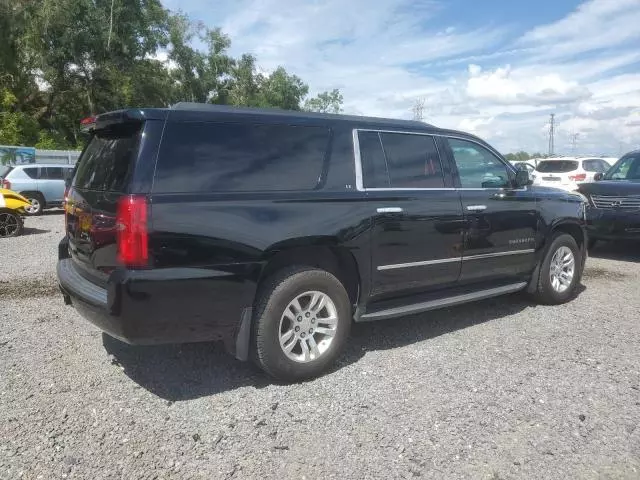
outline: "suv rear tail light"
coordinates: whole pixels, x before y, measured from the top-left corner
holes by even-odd
[[[118,257],[119,261],[126,266],[138,267],[148,265],[149,256],[148,251],[148,228],[147,224],[148,214],[148,206],[146,198],[142,196],[127,195],[120,198],[118,202],[116,220]]]
[[[578,174],[569,176],[569,178],[570,180],[575,182],[579,181],[583,181],[586,180],[586,173],[580,173],[582,174]]]
[[[3,189],[4,188],[10,190],[11,188],[11,182],[5,179],[2,179],[2,181],[0,183]]]

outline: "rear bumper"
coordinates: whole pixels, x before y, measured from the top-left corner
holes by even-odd
[[[562,184],[559,182],[537,181],[533,183],[536,186],[546,187],[550,187],[559,189],[570,192],[576,192],[579,188],[578,183]]]
[[[589,206],[586,211],[587,229],[589,238],[606,240],[640,240],[640,212],[628,212],[612,209],[600,209]]]
[[[226,271],[189,268],[172,268],[153,270],[117,270],[112,273],[105,288],[95,284],[83,277],[71,258],[61,258],[57,266],[58,281],[66,302],[72,304],[83,317],[111,336],[130,344],[154,344],[208,341],[223,341],[228,351],[236,355],[238,349],[237,342],[242,323],[251,307],[256,288],[255,283],[240,275]]]

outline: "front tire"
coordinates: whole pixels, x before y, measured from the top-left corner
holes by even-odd
[[[576,241],[571,235],[563,233],[556,233],[552,239],[550,244],[542,261],[538,283],[533,297],[540,303],[552,305],[561,304],[567,302],[574,296],[581,279],[583,266],[581,253]]]
[[[22,234],[24,226],[22,218],[16,213],[12,211],[8,210],[0,210],[0,238],[16,237]]]
[[[326,271],[309,267],[291,267],[274,274],[260,289],[254,319],[254,338],[255,358],[259,366],[268,374],[278,379],[291,382],[309,379],[317,376],[325,371],[333,364],[344,348],[350,331],[352,318],[350,301],[345,288],[336,277]]]

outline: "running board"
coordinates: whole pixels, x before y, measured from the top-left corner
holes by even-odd
[[[459,295],[425,302],[368,313],[362,315],[356,320],[359,322],[373,321],[409,315],[470,302],[516,292],[522,290],[527,286],[526,282],[513,284]]]

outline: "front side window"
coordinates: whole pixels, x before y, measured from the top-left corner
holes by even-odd
[[[612,180],[625,180],[640,179],[640,156],[627,156],[618,161],[608,172],[605,177],[605,179]]]
[[[507,168],[494,154],[484,147],[473,142],[459,139],[448,138],[448,142],[453,154],[458,171],[460,182],[462,188],[504,188],[510,186],[510,179]]]
[[[282,191],[313,190],[319,185],[331,132],[326,127],[237,123],[185,122],[168,124],[162,143],[153,190],[160,193],[200,192]]]

